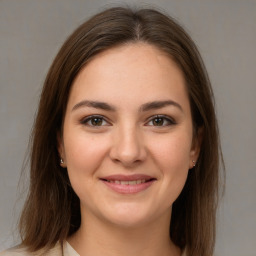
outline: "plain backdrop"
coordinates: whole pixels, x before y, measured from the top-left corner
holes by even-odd
[[[197,44],[207,67],[215,94],[223,150],[226,166],[226,193],[221,203],[218,215],[218,226],[216,256],[251,256],[256,255],[256,144],[256,33],[256,1],[242,0],[200,0],[117,1],[55,0],[0,0],[0,232],[0,251],[18,242],[16,235],[16,225],[25,196],[17,189],[22,165],[27,148],[28,140],[42,85],[48,69],[59,48],[66,38],[76,27],[93,14],[117,3],[145,6],[155,6],[165,11],[175,18],[185,27]]]

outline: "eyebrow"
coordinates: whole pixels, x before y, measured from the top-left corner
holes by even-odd
[[[103,102],[93,101],[83,100],[85,101],[82,101],[76,104],[72,109],[72,111],[73,111],[81,107],[90,107],[94,108],[99,109],[110,111],[114,111],[116,110],[115,107]]]
[[[174,106],[178,108],[182,111],[183,111],[181,105],[174,101],[170,100],[165,100],[163,101],[154,101],[146,103],[141,106],[139,110],[141,112],[145,112],[150,110],[159,109],[168,106]],[[75,105],[72,109],[72,111],[82,107],[90,107],[103,110],[110,111],[116,111],[116,108],[113,106],[108,104],[108,103],[96,101],[83,100]]]
[[[141,112],[142,110],[142,112],[151,110],[158,109],[168,106],[174,106],[178,108],[183,112],[183,110],[181,106],[181,105],[176,102],[172,100],[166,100],[162,101],[155,101],[143,104],[140,109]]]

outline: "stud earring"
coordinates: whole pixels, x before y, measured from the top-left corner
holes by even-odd
[[[192,160],[193,164],[193,167],[197,166],[196,165],[196,161],[194,160]]]
[[[63,159],[61,157],[60,159],[60,164],[63,165],[64,163]]]

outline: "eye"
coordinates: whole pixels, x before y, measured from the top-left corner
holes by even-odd
[[[176,123],[172,118],[162,115],[159,115],[152,117],[147,123],[146,125],[151,126],[160,126],[158,127],[168,126],[176,124]]]
[[[81,120],[81,124],[88,126],[95,127],[106,126],[111,125],[103,118],[105,117],[101,116],[94,115],[92,116],[86,117],[86,118]]]

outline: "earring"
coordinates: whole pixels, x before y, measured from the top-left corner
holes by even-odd
[[[61,157],[60,159],[60,165],[63,165],[64,163],[63,159]]]
[[[192,160],[193,164],[193,167],[197,166],[196,165],[196,161],[194,160]]]

